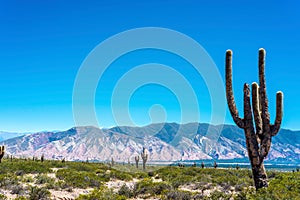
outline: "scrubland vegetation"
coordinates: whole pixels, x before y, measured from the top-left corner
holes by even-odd
[[[234,168],[228,169],[192,167],[164,166],[148,166],[144,172],[141,166],[138,170],[135,165],[117,163],[113,166],[101,163],[92,163],[49,161],[45,160],[44,162],[38,161],[15,159],[3,159],[0,165],[0,199],[27,199],[31,200],[48,199],[77,199],[81,200],[108,199],[174,199],[178,200],[191,199],[274,199],[300,199],[299,195],[300,187],[300,172],[283,172],[267,171],[269,179],[269,187],[255,191],[253,185],[252,174],[250,170],[246,169],[238,169]]]

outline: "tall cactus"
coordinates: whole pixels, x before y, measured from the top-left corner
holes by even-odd
[[[265,68],[265,50],[261,48],[259,51],[259,85],[256,83],[252,83],[252,108],[250,101],[250,89],[248,84],[244,83],[244,118],[240,118],[235,103],[232,86],[232,51],[227,49],[226,56],[226,94],[228,106],[232,117],[238,127],[244,129],[249,159],[251,164],[254,181],[256,189],[268,186],[267,174],[266,174],[263,162],[270,150],[272,137],[278,133],[281,124],[283,113],[283,92],[277,92],[276,99],[276,118],[274,124],[270,124],[270,115],[268,109],[268,101],[266,91]],[[254,116],[255,128],[254,127],[253,118]]]
[[[141,157],[143,161],[143,170],[147,169],[146,168],[146,163],[148,159],[148,155],[147,151],[143,146],[142,154],[141,152]]]
[[[135,156],[136,169],[137,167],[138,169],[139,160],[139,156]]]
[[[0,164],[2,161],[2,159],[5,153],[5,146],[3,145],[1,146],[0,147]]]

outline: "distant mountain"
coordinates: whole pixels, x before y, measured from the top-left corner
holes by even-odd
[[[16,137],[31,134],[29,133],[24,133],[8,132],[0,131],[0,142],[8,139]]]
[[[75,127],[63,132],[41,132],[9,139],[2,142],[7,146],[7,153],[17,156],[24,156],[28,157],[45,155],[46,158],[57,159],[65,158],[68,160],[110,160],[112,156],[116,161],[127,162],[128,158],[133,162],[135,156],[139,154],[144,146],[149,150],[149,161],[176,161],[180,160],[219,159],[247,158],[247,152],[245,146],[245,139],[243,130],[231,125],[215,126],[207,124],[191,123],[182,125],[175,123],[162,123],[160,124],[152,124],[142,127],[116,127],[109,129],[101,129],[94,127]],[[272,140],[272,147],[268,157],[269,160],[277,159],[295,161],[300,161],[300,131],[292,131],[283,129]]]

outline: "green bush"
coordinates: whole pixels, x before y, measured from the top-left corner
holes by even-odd
[[[189,192],[174,190],[175,191],[171,191],[166,194],[166,199],[169,200],[188,200],[192,199],[192,197],[190,193]]]
[[[170,190],[172,188],[169,184],[161,182],[154,182],[150,179],[147,178],[135,184],[134,188],[134,192],[135,196],[142,194],[150,194],[150,196],[159,195],[163,194]]]
[[[31,187],[30,190],[29,196],[29,200],[49,200],[51,195],[51,194],[46,188],[40,187],[42,188],[36,187]]]
[[[133,197],[134,195],[133,191],[131,190],[130,189],[126,184],[123,184],[121,188],[119,189],[118,194],[126,197],[129,198]]]
[[[81,171],[77,171],[73,169],[61,169],[56,172],[56,177],[61,180],[62,180],[69,186],[77,187],[80,188],[84,188],[91,187],[98,188],[101,184],[102,181],[105,180],[104,178],[99,176],[92,172]]]
[[[23,196],[18,196],[20,197],[16,197],[15,200],[27,200],[27,198]],[[0,197],[0,199],[1,199],[1,198]]]
[[[45,174],[40,174],[36,176],[36,180],[35,183],[38,184],[47,184],[45,183],[53,184],[55,181],[56,180],[50,177]]]
[[[25,192],[23,186],[19,184],[15,184],[17,185],[13,185],[11,188],[11,194],[23,195]]]
[[[126,197],[115,193],[112,190],[105,187],[100,187],[99,189],[95,190],[90,194],[86,195],[81,195],[75,200],[126,200]]]
[[[1,194],[0,195],[0,199],[3,200],[7,200],[7,197],[5,195]]]
[[[114,170],[112,169],[110,174],[110,178],[112,178],[121,180],[128,181],[132,180],[132,176],[128,173],[116,170]]]
[[[226,193],[219,191],[216,191],[212,192],[209,196],[204,198],[206,200],[230,200],[232,196],[233,195],[228,194],[224,194]]]

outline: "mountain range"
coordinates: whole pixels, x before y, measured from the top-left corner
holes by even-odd
[[[245,139],[243,130],[233,125],[212,125],[201,123],[190,123],[186,124],[168,123],[159,123],[141,127],[131,127],[125,126],[106,129],[102,129],[90,126],[76,127],[70,129],[66,131],[44,132],[23,135],[2,141],[1,143],[6,146],[6,154],[18,157],[30,157],[35,156],[40,157],[43,153],[46,158],[51,159],[82,160],[87,160],[108,161],[113,157],[115,161],[124,162],[130,161],[134,163],[134,156],[139,155],[144,146],[149,152],[149,161],[175,161],[190,160],[213,159],[222,159],[247,158],[247,151],[245,147]],[[272,138],[272,146],[267,159],[270,160],[280,159],[288,161],[300,161],[300,131],[293,131],[285,129],[281,129],[277,136]]]

